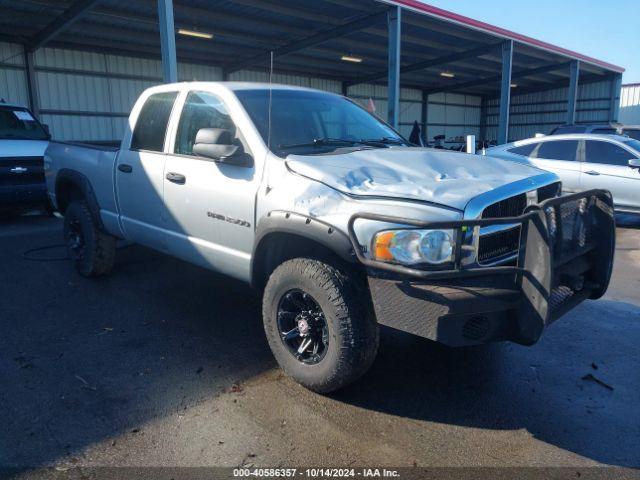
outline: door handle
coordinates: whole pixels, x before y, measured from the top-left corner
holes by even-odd
[[[170,172],[166,174],[166,179],[170,181],[171,182],[178,184],[185,184],[186,182],[186,177],[183,175],[178,173],[172,172]]]
[[[120,172],[127,173],[131,173],[133,169],[131,165],[125,164],[120,164],[118,165],[118,169]]]
[[[592,170],[589,171],[583,172],[589,175],[596,176],[600,175],[600,173],[596,171]]]

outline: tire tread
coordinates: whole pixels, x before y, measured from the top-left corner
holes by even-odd
[[[328,375],[313,382],[297,380],[309,389],[322,393],[327,393],[343,387],[355,381],[369,369],[375,358],[379,341],[378,326],[368,313],[350,277],[346,273],[331,265],[311,258],[297,258],[283,263],[272,274],[265,290],[265,299],[271,298],[271,292],[283,277],[292,275],[305,277],[320,287],[325,293],[333,308],[333,312],[343,339],[337,361]],[[273,341],[281,342],[279,338],[267,328],[267,317],[272,306],[265,303],[263,309],[268,337],[273,350]],[[283,367],[286,373],[287,368],[285,363]]]

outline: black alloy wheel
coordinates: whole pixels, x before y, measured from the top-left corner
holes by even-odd
[[[322,361],[328,349],[329,341],[328,325],[323,312],[316,300],[309,294],[299,289],[293,289],[286,292],[279,301],[277,316],[277,322],[281,339],[287,349],[299,362],[309,365],[315,365]]]
[[[73,261],[80,261],[84,260],[86,244],[80,221],[74,219],[68,223],[67,232],[67,246]]]

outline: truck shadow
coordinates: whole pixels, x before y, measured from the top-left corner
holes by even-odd
[[[379,356],[372,370],[357,384],[334,395],[335,400],[400,417],[482,429],[507,430],[524,429],[539,440],[601,463],[629,467],[640,467],[640,374],[640,306],[626,303],[603,300],[585,303],[550,327],[534,347],[504,344],[452,349],[389,329],[383,332]]]
[[[3,381],[0,405],[3,432],[0,436],[0,467],[34,468],[70,458],[85,447],[124,435],[140,435],[148,421],[170,417],[212,398],[233,391],[233,386],[276,366],[263,333],[259,299],[243,284],[140,247],[134,246],[119,250],[117,263],[111,276],[92,281],[79,277],[67,261],[58,261],[65,249],[38,251],[38,264],[30,262],[20,254],[30,249],[60,242],[61,234],[57,229],[31,236],[20,235],[0,239],[0,260],[10,281],[2,281],[4,300],[0,301],[0,377]]]

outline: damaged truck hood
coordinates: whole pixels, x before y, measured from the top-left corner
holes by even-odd
[[[422,148],[407,148],[369,149],[346,153],[310,156],[290,155],[287,159],[287,166],[291,171],[327,185],[347,195],[381,197],[425,201],[463,210],[471,198],[502,186],[544,173],[539,169],[518,163],[484,156]]]

